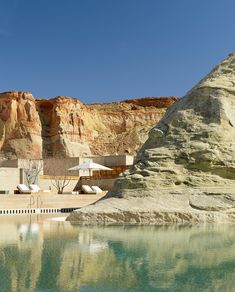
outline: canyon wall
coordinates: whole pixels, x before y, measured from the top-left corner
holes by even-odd
[[[31,93],[27,92],[13,92],[0,93],[0,144],[1,154],[2,158],[13,158],[20,157],[25,158],[30,157],[34,158],[41,157],[42,153],[42,147],[41,124],[40,120],[35,104],[35,100]]]
[[[51,99],[35,99],[30,92],[23,92],[9,91],[11,92],[0,93],[0,149],[2,158],[36,158],[56,156],[70,157],[92,155],[135,154],[146,140],[148,131],[159,121],[164,114],[166,110],[176,99],[175,97],[157,98],[145,98],[129,100],[118,102],[98,104],[84,104],[78,99],[61,96]]]

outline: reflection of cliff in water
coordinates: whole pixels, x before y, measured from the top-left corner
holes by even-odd
[[[27,226],[16,224],[15,239],[10,241],[11,236],[5,238],[5,245],[2,237],[0,243],[0,291],[49,291],[60,291],[64,292],[97,290],[98,291],[156,291],[160,290],[171,291],[232,291],[235,286],[235,230],[233,226],[225,225],[214,226],[180,227],[90,227],[72,226],[69,222],[52,223],[39,224],[37,229],[34,223]]]
[[[98,252],[94,253],[82,251],[76,244],[66,246],[63,252],[60,271],[57,283],[62,291],[75,291],[80,287],[91,287],[108,291],[118,289],[122,291],[156,291],[156,289],[167,289],[175,291],[198,291],[211,289],[221,291],[232,291],[232,287],[235,287],[235,229],[231,226],[217,226],[199,227],[190,228],[140,227],[116,227],[94,228],[78,228],[80,237],[85,237],[87,245],[92,245],[91,238],[96,242],[108,242],[108,248],[101,248]]]
[[[41,259],[42,245],[40,240],[31,240],[28,236],[28,242],[23,239],[20,234],[18,244],[13,244],[0,247],[0,291],[5,292],[9,291],[14,292],[30,292],[35,291],[40,273],[42,268],[41,265]]]
[[[101,240],[106,240],[115,256],[116,261],[124,261],[127,266],[131,267],[131,271],[135,276],[136,291],[141,291],[141,288],[148,287],[148,291],[155,291],[155,289],[176,289],[180,291],[198,291],[210,289],[213,291],[231,291],[235,285],[235,231],[234,227],[228,225],[224,226],[220,226],[176,227],[119,227],[91,228],[94,235]],[[110,270],[111,261],[106,268]]]

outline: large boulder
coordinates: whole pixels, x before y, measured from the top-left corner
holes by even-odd
[[[181,99],[172,105],[161,120],[149,133],[149,138],[138,153],[136,161],[133,167],[121,175],[116,181],[114,186],[103,200],[70,214],[67,220],[72,220],[89,222],[158,224],[175,222],[179,223],[192,222],[228,222],[235,221],[235,90],[235,54],[231,54]]]

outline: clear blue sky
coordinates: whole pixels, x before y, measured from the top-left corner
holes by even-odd
[[[54,97],[60,95],[65,95],[79,98],[84,102],[104,102],[120,100],[134,97],[153,96],[183,95],[198,81],[230,52],[235,50],[235,0],[75,0],[0,0],[0,92],[13,89],[21,91],[31,91],[35,97]]]

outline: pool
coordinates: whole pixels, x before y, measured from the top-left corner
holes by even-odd
[[[104,227],[90,226],[86,227],[63,221],[64,214],[58,216],[38,215],[0,217],[0,291],[66,291],[97,292],[106,291],[111,292],[136,291],[234,291],[235,287],[235,225],[211,225],[155,227],[131,226],[110,226]]]

